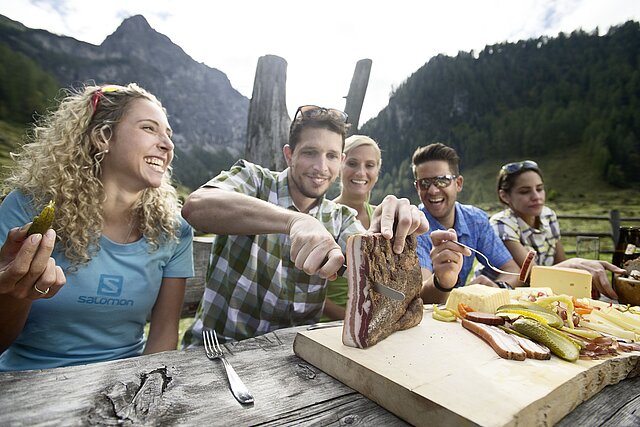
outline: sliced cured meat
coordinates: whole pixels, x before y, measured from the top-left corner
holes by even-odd
[[[551,357],[551,353],[549,349],[545,346],[541,344],[535,342],[527,338],[521,337],[517,335],[510,335],[519,345],[525,352],[528,358],[536,359],[541,360],[549,360]]]
[[[529,251],[522,265],[519,276],[519,280],[522,282],[526,282],[531,272],[536,254],[535,250],[529,250]]]
[[[489,325],[504,325],[505,321],[504,318],[493,314],[481,312],[472,312],[467,312],[465,318],[472,321]]]
[[[347,264],[348,294],[342,340],[345,345],[360,348],[370,347],[396,331],[410,328],[420,323],[423,313],[423,306],[420,294],[422,279],[419,263],[416,252],[417,242],[414,235],[407,236],[403,253],[398,255],[393,252],[393,240],[387,240],[380,234],[352,235],[347,242]],[[378,282],[401,292],[406,296],[403,301],[394,300],[375,291],[372,284]]]
[[[494,326],[490,326],[485,324],[474,322],[463,318],[461,321],[463,327],[477,335],[490,345],[499,356],[506,359],[522,361],[526,359],[526,353],[515,340],[512,336]]]

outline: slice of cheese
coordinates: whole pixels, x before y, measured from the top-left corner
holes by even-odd
[[[484,285],[476,284],[459,287],[452,290],[446,302],[446,308],[457,312],[458,303],[464,303],[476,311],[495,314],[497,308],[510,302],[510,295],[507,289],[489,287]]]
[[[532,287],[546,287],[551,288],[554,294],[559,295],[563,294],[574,296],[578,298],[591,298],[592,278],[591,274],[584,270],[570,268],[543,266],[534,266],[532,270],[530,283]]]

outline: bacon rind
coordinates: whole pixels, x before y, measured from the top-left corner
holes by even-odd
[[[343,344],[353,347],[366,348],[374,345],[394,332],[412,327],[420,323],[423,313],[423,305],[419,295],[422,284],[422,277],[416,251],[417,241],[414,235],[407,236],[403,253],[398,255],[393,252],[393,240],[386,239],[380,233],[351,236],[347,242],[348,299],[343,330]],[[404,300],[398,301],[372,290],[372,282],[382,283],[404,293]]]
[[[481,338],[491,346],[498,356],[505,359],[522,361],[526,359],[526,353],[510,335],[496,327],[475,322],[465,319],[461,320],[463,327]]]
[[[528,358],[540,360],[549,360],[551,357],[551,353],[550,349],[543,345],[535,342],[527,338],[524,338],[516,335],[512,335],[512,337],[525,352]]]
[[[350,236],[347,242],[346,249],[347,261],[348,293],[349,297],[345,308],[345,320],[343,328],[343,343],[348,346],[362,348],[363,342],[363,335],[361,331],[367,322],[363,319],[363,313],[370,309],[370,299],[368,294],[362,286],[362,282],[358,280],[358,272],[361,266],[361,260],[354,255],[360,253],[362,240],[361,236]],[[366,327],[364,329],[366,333]]]

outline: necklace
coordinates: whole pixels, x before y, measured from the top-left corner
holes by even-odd
[[[136,223],[135,219],[133,217],[130,222],[129,229],[126,237],[124,241],[124,243],[129,243],[129,240],[132,232]]]

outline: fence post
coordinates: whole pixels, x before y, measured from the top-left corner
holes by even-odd
[[[345,111],[348,115],[351,126],[348,132],[348,136],[356,133],[358,129],[360,115],[368,84],[372,63],[372,59],[360,59],[357,63],[346,100]]]
[[[288,132],[291,121],[286,108],[286,81],[287,63],[283,58],[273,55],[265,55],[258,59],[252,95],[249,108],[245,159],[273,170],[280,171],[286,169],[286,164],[281,148],[288,143]]]
[[[610,213],[610,221],[612,229],[613,244],[615,249],[618,242],[619,237],[620,221],[620,214],[618,210],[611,210]]]

